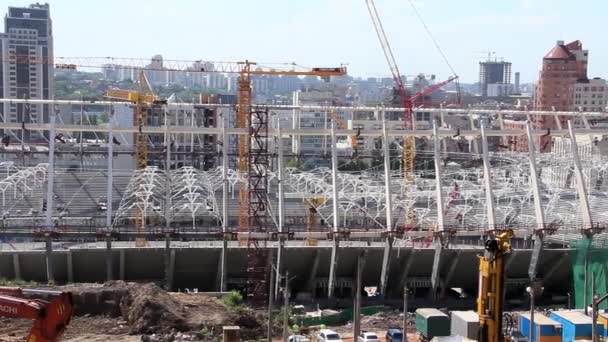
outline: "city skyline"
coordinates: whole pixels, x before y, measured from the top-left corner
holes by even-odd
[[[168,59],[242,60],[247,59],[263,62],[295,62],[308,66],[323,66],[347,63],[352,77],[389,76],[388,70],[363,1],[339,0],[326,1],[318,0],[288,4],[275,0],[266,0],[253,3],[236,0],[230,0],[219,3],[176,1],[169,5],[162,1],[138,1],[120,2],[113,0],[79,2],[57,0],[49,1],[53,18],[56,56],[108,56],[149,58],[157,53]],[[488,57],[483,51],[495,51],[497,56],[513,63],[513,72],[521,72],[521,83],[537,81],[543,54],[558,40],[581,40],[590,51],[589,77],[604,77],[608,61],[608,48],[602,45],[600,12],[607,4],[592,0],[586,2],[587,6],[560,1],[558,6],[546,6],[556,2],[521,0],[504,3],[488,3],[476,0],[456,3],[418,0],[416,6],[457,73],[465,83],[477,83],[478,63]],[[376,3],[402,73],[408,75],[420,73],[437,74],[439,79],[447,78],[450,73],[407,0],[387,0]],[[563,27],[562,22],[584,17],[586,24]],[[29,0],[9,0],[7,6],[28,6]],[[411,46],[421,53],[408,53]],[[595,11],[586,11],[580,7],[599,9]]]

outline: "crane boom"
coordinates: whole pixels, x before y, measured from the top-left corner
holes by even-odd
[[[395,82],[400,92],[402,91],[406,91],[396,60],[393,53],[389,42],[385,32],[379,15],[373,0],[366,0],[366,4],[374,27],[388,65]]]

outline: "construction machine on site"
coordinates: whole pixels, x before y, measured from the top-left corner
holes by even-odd
[[[511,242],[514,231],[510,230],[498,231],[489,239],[485,242],[485,251],[483,256],[479,256],[479,285],[477,303],[477,312],[479,316],[479,331],[478,342],[501,342],[506,341],[503,333],[502,324],[504,308],[505,286],[505,259],[512,249]]]
[[[35,320],[26,341],[29,342],[52,342],[59,341],[70,322],[73,312],[73,302],[71,293],[67,292],[40,290],[24,289],[12,287],[0,287],[0,317],[30,319]],[[30,299],[34,297],[47,299]]]

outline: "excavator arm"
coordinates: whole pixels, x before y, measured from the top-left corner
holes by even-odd
[[[30,290],[15,288],[0,288],[0,316],[12,318],[34,319],[34,323],[27,338],[26,342],[52,342],[59,341],[71,319],[73,312],[73,302],[71,293],[67,292],[52,291]],[[27,295],[38,295],[49,297],[50,301],[22,298]]]

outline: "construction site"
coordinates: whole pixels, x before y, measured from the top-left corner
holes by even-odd
[[[519,341],[512,332],[518,330],[524,340],[562,342],[585,339],[596,341],[608,335],[608,316],[598,311],[608,289],[606,276],[608,207],[608,126],[604,126],[605,111],[477,109],[455,103],[435,105],[424,102],[437,90],[459,79],[436,43],[453,77],[412,93],[402,79],[373,1],[365,2],[394,80],[393,97],[382,105],[349,106],[333,103],[306,103],[306,94],[297,91],[291,104],[255,104],[254,79],[259,76],[315,77],[327,82],[348,75],[346,66],[304,68],[293,64],[267,66],[250,61],[224,62],[164,61],[163,71],[194,74],[235,74],[238,93],[228,101],[208,95],[191,102],[157,96],[147,77],[160,70],[137,59],[99,58],[36,58],[7,54],[0,62],[44,66],[60,70],[107,69],[110,61],[139,71],[131,89],[106,89],[103,100],[0,98],[0,107],[14,109],[22,119],[36,108],[48,109],[48,123],[0,121],[3,136],[0,148],[0,281],[0,304],[0,341],[41,341],[148,341],[315,341],[337,340],[382,341],[430,340],[447,335],[482,341]],[[106,124],[83,124],[84,107],[109,115]],[[64,122],[59,107],[81,107],[80,123]],[[306,116],[324,117],[322,126],[306,126]],[[584,325],[588,332],[570,335],[570,323]],[[560,326],[550,334],[534,325]],[[476,328],[460,329],[464,322],[476,322]]]

